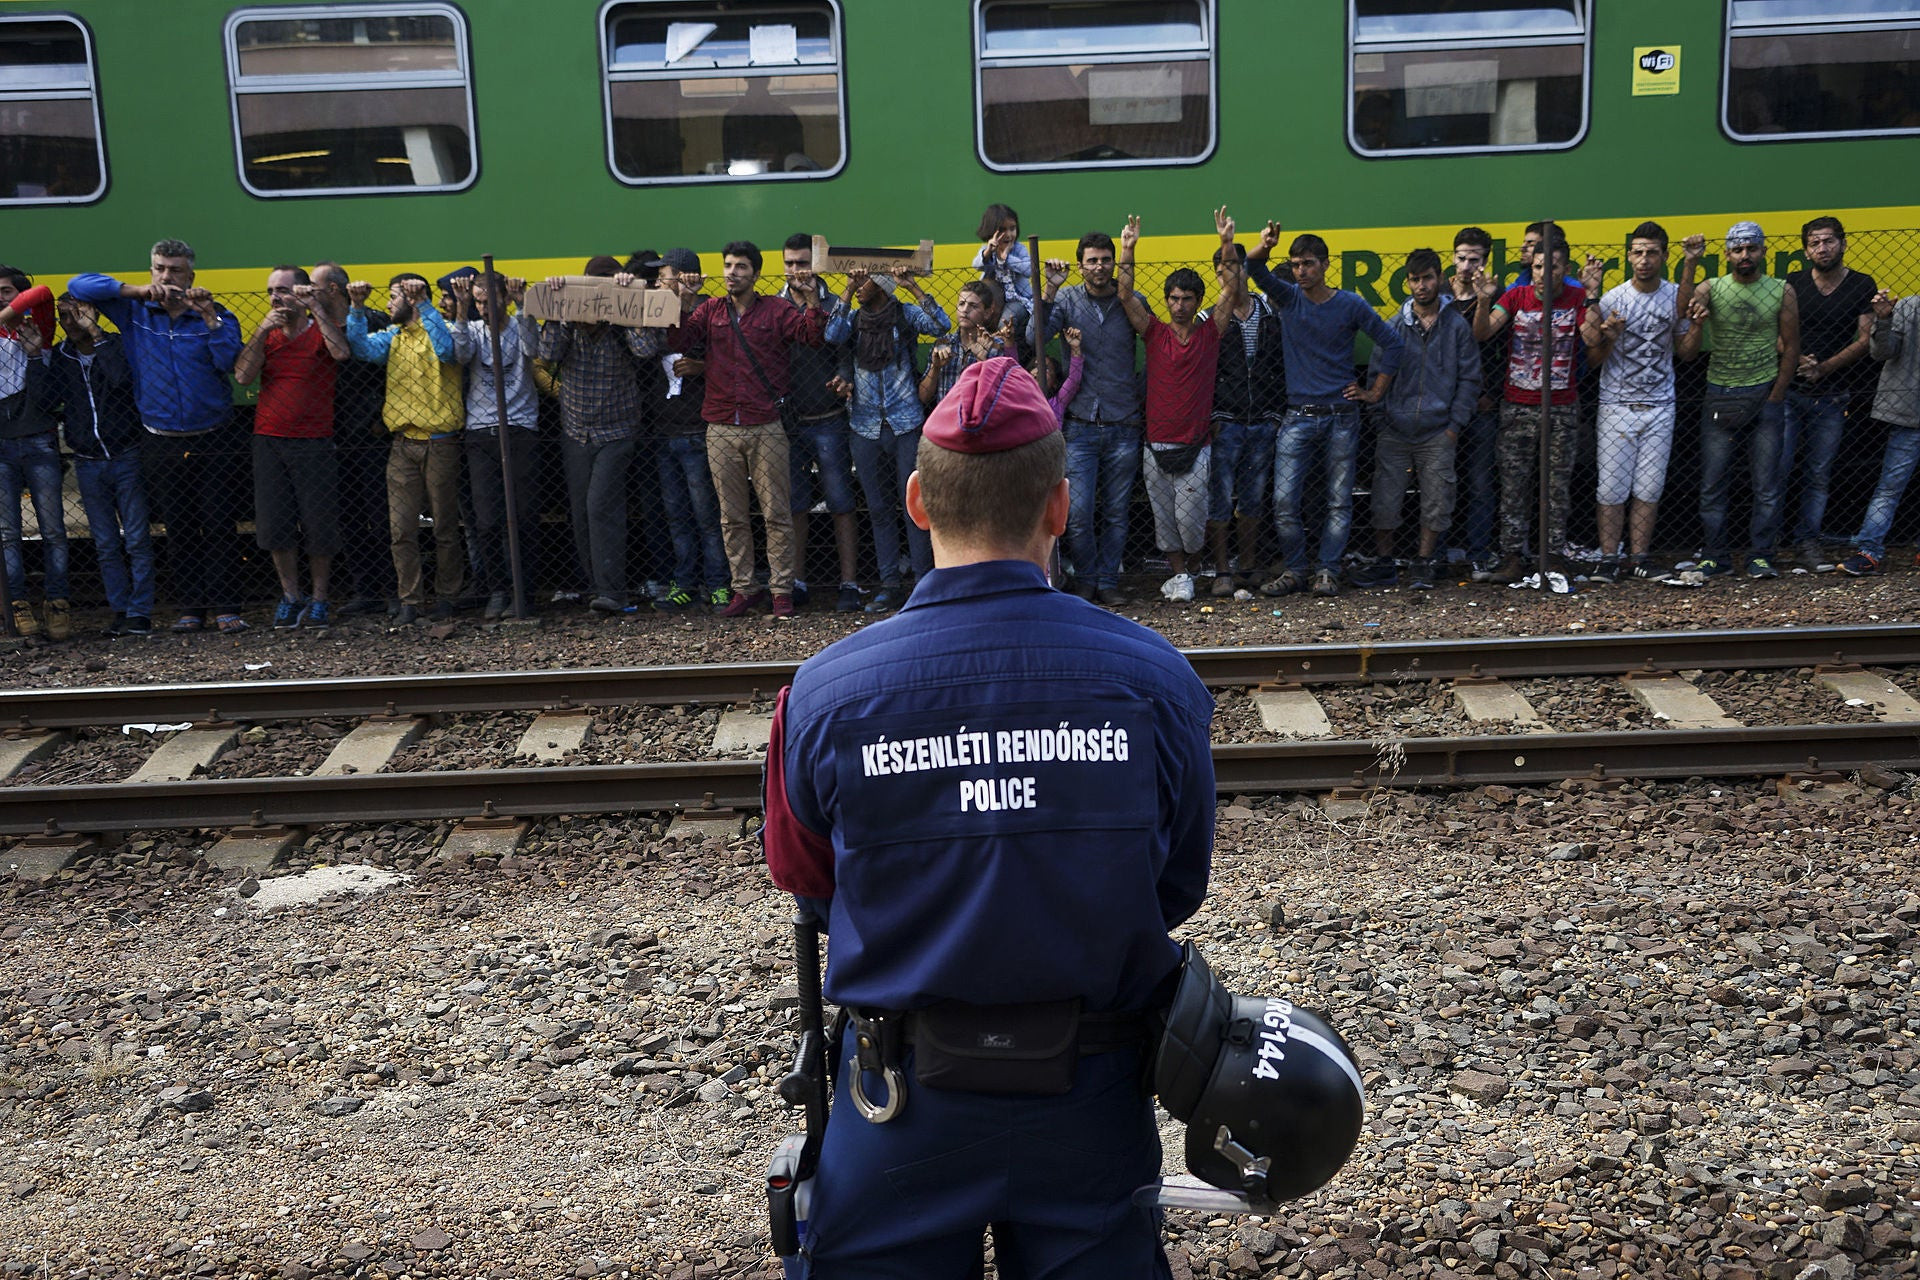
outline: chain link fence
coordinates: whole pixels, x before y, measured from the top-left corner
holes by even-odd
[[[1627,245],[1572,244],[1570,282],[1592,256],[1605,265],[1599,355],[1559,316],[1549,448],[1538,448],[1540,325],[1521,308],[1465,362],[1438,357],[1429,330],[1400,312],[1407,274],[1394,262],[1366,301],[1410,340],[1383,403],[1290,411],[1281,317],[1258,290],[1219,339],[1210,405],[1181,402],[1210,426],[1174,435],[1085,407],[1091,355],[1077,363],[1058,336],[1035,357],[1024,299],[967,289],[973,270],[936,271],[891,337],[911,398],[856,362],[857,324],[840,344],[794,352],[784,481],[730,494],[707,462],[699,364],[681,365],[654,330],[544,325],[517,314],[500,332],[508,411],[501,428],[486,322],[390,324],[399,297],[377,282],[365,323],[340,327],[356,357],[335,363],[324,326],[255,339],[276,301],[264,292],[220,295],[243,376],[264,361],[284,395],[218,377],[219,404],[111,322],[69,307],[40,387],[47,429],[0,439],[8,592],[22,632],[65,630],[57,604],[152,619],[153,629],[311,624],[354,614],[406,622],[472,609],[493,618],[514,611],[515,566],[528,609],[721,609],[742,579],[727,519],[751,510],[752,585],[796,580],[815,608],[892,609],[931,560],[899,508],[920,417],[971,360],[1009,347],[1062,397],[1076,501],[1062,560],[1069,583],[1104,598],[1279,593],[1506,578],[1531,567],[1543,524],[1556,567],[1571,576],[1705,581],[1719,572],[1874,571],[1920,532],[1899,498],[1920,453],[1920,298],[1875,303],[1869,283],[1903,296],[1920,281],[1920,242],[1912,232],[1856,233],[1845,246],[1853,281],[1813,301],[1800,348],[1820,369],[1768,402],[1781,352],[1765,349],[1770,300],[1715,292],[1700,355],[1678,359],[1666,393],[1660,333],[1685,346],[1672,295],[1632,291]],[[1164,320],[1168,283],[1218,299],[1213,263],[1141,262],[1137,294]],[[1080,342],[1120,344],[1138,406],[1163,399],[1131,330],[1109,324]],[[1767,240],[1760,274],[1776,280],[1807,265],[1798,236]],[[222,349],[180,331],[164,349],[170,361],[220,360]],[[1709,242],[1701,279],[1728,271],[1725,243]],[[1452,298],[1452,246],[1437,245],[1443,299]],[[767,528],[763,506],[785,503],[792,532]],[[882,448],[864,432],[879,417],[902,447]],[[456,301],[434,285],[440,320],[457,315]],[[156,435],[155,416],[197,429]],[[1679,229],[1663,274],[1678,274]]]

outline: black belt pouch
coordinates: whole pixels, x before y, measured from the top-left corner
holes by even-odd
[[[1072,1089],[1079,1053],[1079,999],[1067,1001],[983,1006],[948,1001],[919,1011],[914,1015],[913,1040],[916,1081],[933,1088],[1001,1095],[1061,1095]]]

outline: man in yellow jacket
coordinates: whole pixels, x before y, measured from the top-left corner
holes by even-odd
[[[447,620],[465,586],[466,561],[461,540],[458,501],[464,407],[462,376],[449,326],[429,300],[429,282],[421,275],[404,271],[390,280],[391,327],[370,333],[366,305],[372,285],[358,281],[347,286],[351,305],[345,330],[354,357],[386,366],[385,423],[393,437],[386,471],[390,540],[400,602],[395,625],[415,624],[426,604],[418,530],[423,507],[431,516],[435,533],[434,619]]]

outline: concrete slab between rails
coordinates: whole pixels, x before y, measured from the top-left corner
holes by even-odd
[[[746,754],[765,750],[768,745],[773,717],[771,712],[756,712],[737,709],[723,711],[716,729],[711,749],[714,754]]]
[[[258,875],[271,870],[288,851],[300,843],[306,834],[304,828],[275,826],[237,829],[224,836],[207,851],[206,858],[210,866],[221,871],[243,871],[251,875]]]
[[[745,816],[731,809],[685,810],[672,820],[666,833],[666,839],[695,840],[730,840],[744,833]]]
[[[315,776],[341,776],[382,772],[398,752],[415,742],[429,725],[427,717],[378,717],[359,724],[337,743],[326,759],[315,771]]]
[[[1453,694],[1463,713],[1471,720],[1479,722],[1504,722],[1527,726],[1544,726],[1545,722],[1522,694],[1504,681],[1495,680],[1484,683],[1456,683],[1453,687]]]
[[[1883,677],[1867,671],[1819,672],[1816,678],[1821,685],[1848,701],[1860,701],[1870,706],[1878,719],[1891,723],[1920,722],[1920,704],[1902,689]]]
[[[592,714],[584,709],[539,713],[525,732],[516,748],[516,754],[530,757],[542,763],[559,764],[567,754],[579,750],[591,736]]]
[[[1678,675],[1631,675],[1621,677],[1633,698],[1662,721],[1675,728],[1694,729],[1741,727],[1743,723],[1731,717],[1709,696]]]
[[[18,737],[0,738],[0,779],[10,778],[28,765],[42,760],[71,740],[71,735],[64,731],[49,731],[25,734]]]
[[[466,820],[456,825],[442,843],[436,857],[441,861],[469,860],[478,857],[501,857],[516,851],[531,827],[529,822],[514,819],[486,818]]]
[[[1324,710],[1311,693],[1303,689],[1258,689],[1252,695],[1264,729],[1278,737],[1303,739],[1332,737],[1331,725]]]
[[[39,884],[53,880],[83,854],[93,849],[97,843],[88,836],[30,836],[19,841],[4,855],[0,855],[0,865],[6,865],[19,880]]]
[[[208,768],[235,743],[239,732],[237,727],[190,729],[177,732],[156,750],[128,780],[135,783],[185,781]]]

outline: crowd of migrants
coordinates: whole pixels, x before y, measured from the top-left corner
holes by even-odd
[[[1062,585],[1110,606],[1126,603],[1123,562],[1150,559],[1129,537],[1142,478],[1167,599],[1337,594],[1347,585],[1428,588],[1454,575],[1510,584],[1530,574],[1539,516],[1558,572],[1598,581],[1638,578],[1695,587],[1732,570],[1773,578],[1784,556],[1810,569],[1876,573],[1920,447],[1920,296],[1898,299],[1846,264],[1845,229],[1831,216],[1804,225],[1801,270],[1769,275],[1762,228],[1744,220],[1725,233],[1725,273],[1696,280],[1708,240],[1688,234],[1673,270],[1667,231],[1649,221],[1631,232],[1621,283],[1591,254],[1576,272],[1559,229],[1527,228],[1515,278],[1499,278],[1489,232],[1469,226],[1455,235],[1450,270],[1431,248],[1406,255],[1406,301],[1390,319],[1327,280],[1330,250],[1318,235],[1293,236],[1282,261],[1277,222],[1238,242],[1222,209],[1209,282],[1192,266],[1165,273],[1157,307],[1134,286],[1139,221],[1080,237],[1075,261],[1030,262],[1013,209],[995,204],[982,217],[980,251],[948,314],[911,273],[848,276],[839,292],[813,273],[810,235],[784,243],[784,287],[762,294],[763,253],[744,240],[726,245],[716,294],[691,249],[590,259],[585,274],[676,294],[680,323],[667,329],[535,320],[522,310],[526,282],[464,268],[434,282],[411,272],[392,277],[383,301],[334,262],[273,268],[253,331],[195,280],[195,250],[172,238],[153,245],[145,284],[84,273],[57,295],[14,267],[0,267],[0,516],[15,627],[56,641],[72,634],[63,470],[71,464],[115,636],[151,633],[164,561],[172,631],[240,631],[265,588],[243,572],[245,521],[279,581],[275,628],[327,628],[338,613],[384,610],[397,627],[477,606],[490,621],[510,612],[509,525],[550,602],[621,616],[644,609],[786,616],[806,604],[875,613],[896,609],[932,562],[928,536],[905,515],[903,497],[924,416],[969,364],[1008,353],[1035,368],[1065,429],[1072,496]],[[1697,434],[1697,552],[1680,560],[1656,555],[1656,532],[1682,400],[1675,371],[1705,355]],[[1831,474],[1851,419],[1885,433],[1880,480],[1855,532],[1826,525]],[[808,514],[829,514],[838,591],[806,589]],[[1592,470],[1596,547],[1569,544],[1576,457]],[[22,497],[31,498],[40,547],[37,608],[23,546]],[[556,554],[536,537],[543,513],[561,507],[571,546]],[[1370,495],[1371,544],[1348,550],[1355,492]],[[542,502],[556,437],[565,504]],[[233,383],[259,387],[253,409],[236,411]],[[1417,494],[1417,531],[1400,529],[1408,491]],[[1740,508],[1749,520],[1743,548],[1727,526]],[[1353,363],[1358,336],[1371,340],[1370,366]]]

